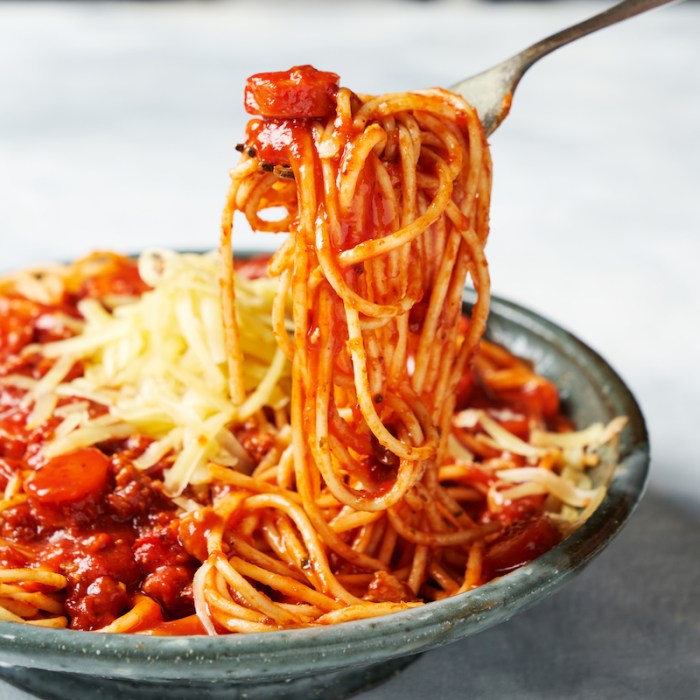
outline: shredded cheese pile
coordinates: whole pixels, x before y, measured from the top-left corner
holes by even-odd
[[[466,409],[454,415],[453,425],[458,428],[472,428],[478,425],[486,435],[485,442],[503,453],[525,458],[526,466],[503,468],[503,459],[479,464],[492,472],[495,480],[489,489],[488,497],[492,510],[497,511],[500,504],[528,496],[545,495],[551,500],[547,510],[548,516],[573,529],[579,526],[595,511],[605,496],[609,474],[599,474],[595,485],[589,470],[601,466],[603,448],[609,447],[616,458],[618,437],[628,420],[623,416],[615,417],[607,424],[595,423],[582,430],[562,433],[533,429],[528,443],[507,430],[485,411],[476,409]],[[452,456],[457,460],[470,461],[472,456],[454,440],[450,442]]]
[[[290,365],[278,350],[269,319],[277,280],[236,278],[236,305],[244,358],[244,381],[249,394],[245,403],[237,408],[230,402],[219,283],[220,268],[218,254],[178,254],[168,251],[148,251],[139,258],[139,273],[152,290],[110,311],[96,300],[84,299],[78,307],[86,322],[81,332],[69,339],[42,346],[43,355],[57,360],[51,371],[30,391],[35,401],[31,420],[38,425],[52,413],[64,418],[45,450],[47,458],[104,441],[139,433],[155,440],[135,462],[137,467],[148,469],[172,451],[177,458],[165,474],[164,484],[168,493],[177,497],[189,483],[196,484],[211,480],[206,465],[211,461],[245,471],[252,466],[246,452],[227,428],[234,422],[240,423],[264,406],[281,407],[288,401],[291,386]],[[109,412],[99,417],[90,417],[88,400],[107,406]],[[86,367],[83,376],[71,381],[64,380],[78,360]],[[86,399],[55,408],[60,398],[67,396]]]

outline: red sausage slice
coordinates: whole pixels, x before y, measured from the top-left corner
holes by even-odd
[[[260,73],[248,78],[245,90],[245,108],[251,114],[269,118],[319,118],[331,116],[335,110],[339,78],[336,73],[319,71],[309,65],[295,66],[287,71]]]

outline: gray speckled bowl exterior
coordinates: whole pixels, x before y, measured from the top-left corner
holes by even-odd
[[[172,638],[97,634],[0,623],[0,676],[45,698],[84,697],[80,693],[92,688],[94,698],[185,698],[342,697],[403,667],[410,656],[481,631],[507,619],[557,590],[607,545],[630,516],[642,494],[648,470],[649,450],[645,423],[633,395],[603,359],[569,333],[529,311],[510,302],[493,299],[488,336],[519,355],[533,360],[539,372],[557,381],[570,416],[580,426],[626,414],[630,420],[621,439],[619,464],[611,470],[600,469],[601,478],[610,482],[607,496],[594,515],[562,544],[530,564],[472,592],[393,615],[322,628],[247,635]]]

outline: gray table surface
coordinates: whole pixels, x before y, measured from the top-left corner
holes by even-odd
[[[595,35],[550,56],[524,78],[508,121],[491,139],[495,168],[490,259],[495,293],[518,301],[572,330],[606,357],[635,391],[647,418],[652,439],[652,473],[647,497],[621,536],[567,588],[535,608],[485,633],[424,655],[390,682],[358,696],[363,700],[438,698],[691,698],[700,696],[700,470],[697,453],[700,383],[699,277],[700,241],[700,2],[666,7]],[[227,176],[246,117],[241,107],[242,84],[249,73],[307,63],[339,72],[345,84],[367,94],[450,83],[493,64],[535,40],[605,7],[595,2],[508,3],[379,1],[373,2],[238,2],[120,3],[0,3],[0,270],[44,260],[69,258],[99,247],[129,251],[147,247],[214,248]],[[238,249],[274,246],[274,239],[238,231]],[[2,700],[26,700],[29,696],[0,682]]]

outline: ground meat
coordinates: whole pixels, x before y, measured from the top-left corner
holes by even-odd
[[[95,630],[104,627],[129,609],[130,605],[130,600],[123,583],[110,576],[100,576],[90,582],[82,581],[72,586],[65,603],[66,610],[71,618],[70,628],[85,630]]]
[[[7,508],[3,511],[3,516],[0,520],[0,537],[12,541],[18,541],[26,544],[32,542],[40,537],[40,529],[36,518],[30,505],[26,503],[22,503],[13,507]]]
[[[107,507],[118,520],[127,521],[145,515],[151,510],[154,503],[158,503],[163,500],[162,494],[151,479],[141,473],[131,463],[123,463],[116,467],[115,480],[115,486],[112,492],[106,498]]]
[[[177,532],[178,523],[173,521],[172,525],[140,538],[134,544],[134,556],[141,570],[146,576],[141,585],[142,592],[152,597],[172,616],[186,616],[194,611],[192,597],[191,582],[199,562],[186,551],[179,539]]]
[[[66,609],[71,617],[71,628],[93,630],[105,626],[129,609],[131,601],[128,592],[140,579],[140,572],[135,562],[130,542],[120,537],[106,533],[101,533],[84,539],[77,543],[66,542],[65,545],[82,554],[74,555],[72,560],[64,561],[62,567],[67,579],[67,588]]]
[[[261,461],[264,457],[275,445],[275,435],[262,431],[254,422],[248,422],[233,429],[234,434],[256,465]]]
[[[192,570],[185,566],[165,566],[148,575],[144,580],[141,586],[141,591],[158,602],[168,614],[174,618],[185,617],[194,613],[194,606],[192,588],[191,584],[193,575]]]

